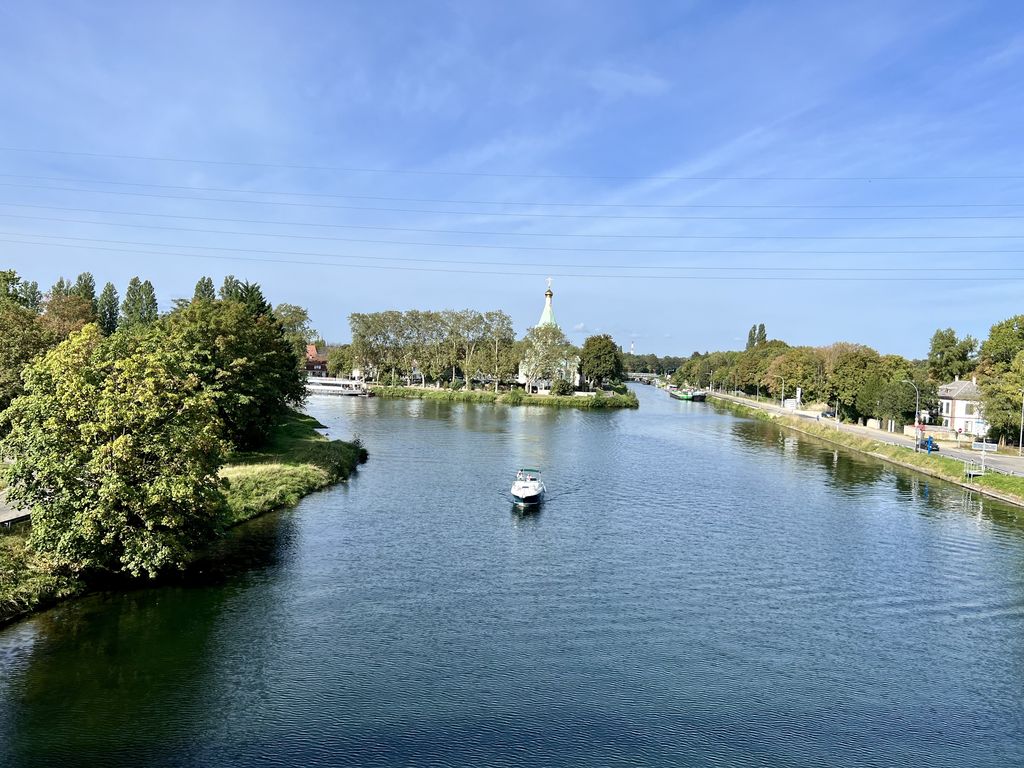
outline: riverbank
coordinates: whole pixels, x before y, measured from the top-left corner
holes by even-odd
[[[639,408],[639,402],[635,394],[627,389],[625,394],[603,392],[590,396],[527,395],[520,390],[504,393],[498,393],[482,390],[459,390],[411,387],[371,386],[373,393],[378,397],[394,399],[419,399],[455,402],[500,404],[513,406],[522,405],[535,405],[551,407],[587,409],[622,408]]]
[[[259,451],[232,454],[220,473],[225,481],[224,493],[228,510],[228,525],[232,526],[274,510],[294,506],[302,497],[348,478],[359,464],[367,460],[367,452],[359,443],[328,439],[317,431],[324,427],[312,417],[290,409],[273,431],[265,448]],[[80,580],[51,573],[28,546],[30,523],[25,522],[8,529],[0,529],[0,626],[66,599],[86,593],[88,586]]]
[[[740,403],[734,399],[712,395],[714,404],[750,417],[771,421],[789,429],[838,445],[893,464],[953,483],[962,487],[1016,506],[1024,508],[1024,478],[1020,477],[991,473],[969,480],[965,478],[963,461],[925,452],[915,452],[908,448],[840,431],[836,427],[803,418],[777,414],[751,404]]]

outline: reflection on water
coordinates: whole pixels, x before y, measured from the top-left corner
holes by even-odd
[[[0,765],[335,766],[446,765],[1024,765],[1024,723],[1018,697],[1024,686],[1024,531],[1017,511],[954,486],[839,450],[831,444],[640,387],[641,410],[611,413],[352,398],[316,399],[308,407],[338,438],[359,433],[372,456],[351,483],[308,498],[296,509],[242,525],[175,583],[130,593],[94,595],[0,631]],[[516,467],[533,465],[542,468],[549,493],[542,509],[510,506],[507,492]]]

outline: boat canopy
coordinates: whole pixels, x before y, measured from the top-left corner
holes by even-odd
[[[522,468],[518,470],[519,472],[536,473],[540,474],[540,470],[532,468]]]

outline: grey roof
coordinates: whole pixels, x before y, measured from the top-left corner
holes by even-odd
[[[975,382],[971,380],[959,380],[938,386],[938,395],[940,399],[958,400],[967,401],[981,401],[981,393]]]

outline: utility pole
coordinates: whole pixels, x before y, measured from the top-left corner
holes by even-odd
[[[904,382],[909,383],[914,387],[916,395],[914,421],[914,447],[915,453],[919,452],[919,432],[918,427],[920,408],[920,394],[919,389],[915,382],[909,379],[905,379]],[[1022,405],[1022,414],[1024,414],[1024,405]]]

